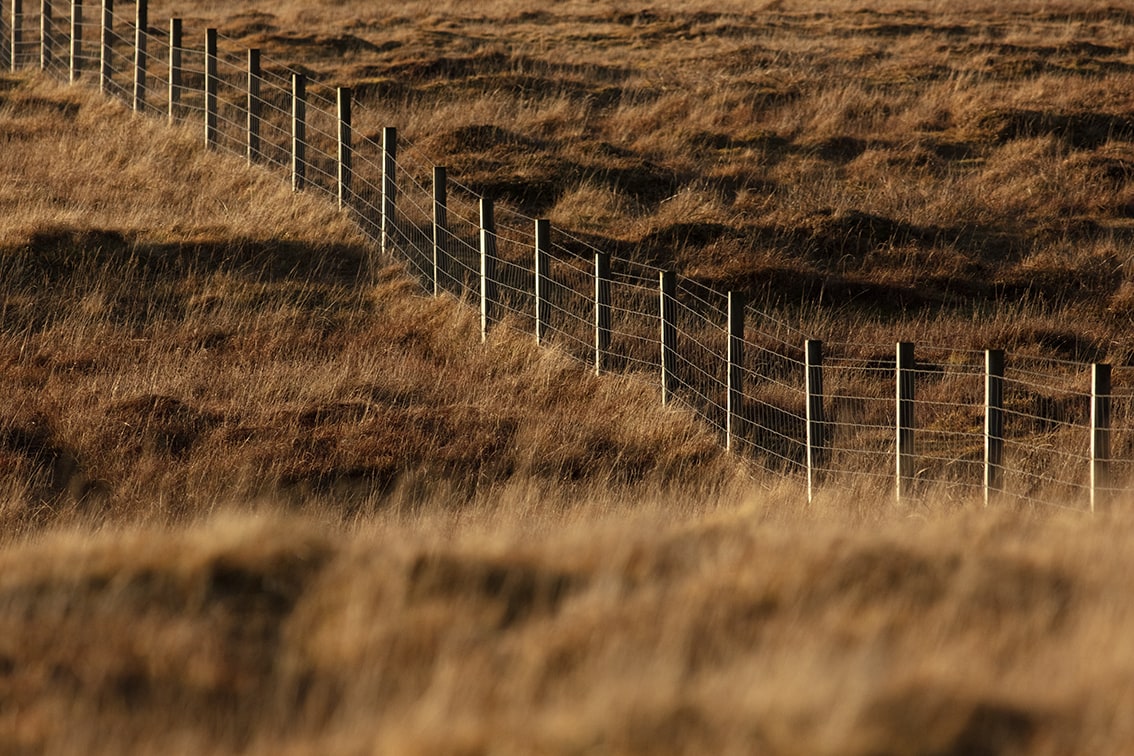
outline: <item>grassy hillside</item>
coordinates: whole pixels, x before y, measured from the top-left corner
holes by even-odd
[[[184,15],[191,41],[208,25],[218,26],[232,52],[255,45],[277,61],[300,64],[322,82],[352,86],[367,107],[358,132],[372,135],[387,124],[466,185],[583,233],[616,254],[668,266],[722,289],[738,289],[803,321],[816,338],[887,343],[899,336],[961,347],[1053,352],[1067,358],[1128,362],[1131,288],[1129,273],[1134,132],[1131,65],[1134,19],[1121,9],[1093,2],[912,4],[885,0],[862,7],[843,3],[558,3],[534,10],[529,3],[417,3],[390,5],[240,3],[220,13],[210,4],[159,6],[157,16]],[[937,326],[924,332],[909,322],[927,317]]]
[[[0,451],[13,474],[6,476],[5,533],[55,520],[112,513],[127,519],[184,518],[232,500],[282,499],[298,506],[332,499],[335,509],[371,510],[396,489],[412,500],[449,488],[457,499],[474,498],[514,479],[564,486],[721,480],[734,476],[735,465],[688,416],[660,408],[654,391],[628,380],[591,378],[562,355],[539,350],[524,337],[505,331],[482,348],[475,315],[450,299],[426,300],[398,267],[381,267],[343,216],[322,203],[294,194],[275,176],[202,152],[190,134],[138,119],[86,92],[12,79],[7,82],[0,129],[18,137],[4,166],[3,335],[7,404]]]
[[[987,510],[943,497],[895,508],[888,490],[827,488],[808,506],[796,480],[754,479],[685,413],[660,408],[655,390],[629,379],[589,376],[562,355],[502,328],[482,347],[475,318],[449,298],[422,298],[399,268],[377,258],[341,214],[266,172],[200,149],[198,128],[168,129],[87,92],[33,76],[0,76],[0,388],[0,750],[16,753],[1022,753],[1114,753],[1129,748],[1132,663],[1127,502],[1098,517],[1006,505]],[[179,4],[185,16],[368,93],[370,132],[387,120],[480,185],[640,260],[672,261],[689,276],[758,293],[827,337],[887,342],[895,331],[1012,348],[1125,360],[1125,163],[1130,17],[1105,6],[974,2],[928,12],[887,2],[865,11],[829,4],[656,4],[625,9],[572,1],[534,12],[527,4],[410,3],[391,9],[331,4]],[[797,304],[818,286],[831,308]]]

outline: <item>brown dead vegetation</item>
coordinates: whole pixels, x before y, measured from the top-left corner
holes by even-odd
[[[176,9],[194,24],[214,23],[238,45],[257,45],[282,61],[299,61],[326,83],[354,85],[374,126],[391,125],[468,187],[579,232],[614,254],[673,267],[714,287],[737,289],[772,307],[821,298],[888,343],[911,315],[945,309],[962,320],[1001,301],[1027,300],[1036,316],[1072,314],[1114,363],[1128,355],[1126,280],[1134,127],[1130,97],[1132,23],[1128,13],[1087,3],[1068,3],[1039,12],[1029,6],[967,3],[931,11],[890,2],[852,11],[836,4],[772,3],[763,8],[656,3],[631,9],[564,2],[542,11],[498,1],[472,11],[457,4],[351,12],[326,4],[299,9],[247,3],[230,17],[191,5]],[[946,346],[953,337],[946,331],[933,341]]]
[[[809,508],[795,482],[757,487],[686,414],[659,409],[654,391],[631,380],[593,377],[503,328],[483,347],[473,318],[450,299],[423,299],[397,268],[378,261],[343,216],[264,172],[201,150],[196,130],[170,131],[89,94],[34,77],[0,76],[0,377],[0,740],[14,753],[1104,753],[1130,743],[1129,504],[1096,519],[1008,505],[983,511],[940,491],[899,510],[872,484],[824,489]],[[360,134],[391,123],[470,186],[581,232],[617,255],[677,268],[699,282],[749,292],[817,336],[858,342],[871,365],[891,365],[893,335],[969,349],[1002,346],[1021,354],[1128,364],[1134,283],[1128,275],[1133,148],[1129,12],[1100,3],[961,2],[931,11],[887,1],[864,10],[825,3],[656,3],[628,8],[572,0],[545,9],[499,1],[362,8],[344,3],[177,5],[194,35],[205,24],[333,83],[354,84],[367,105]],[[1012,398],[1019,411],[1081,419],[1088,407],[1056,387]],[[834,386],[831,411],[855,418],[856,387]],[[934,419],[946,431],[976,420],[963,411]],[[944,404],[956,398],[930,380],[926,395]]]

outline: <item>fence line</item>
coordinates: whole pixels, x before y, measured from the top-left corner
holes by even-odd
[[[823,486],[858,481],[892,485],[900,502],[934,489],[983,496],[986,504],[1009,500],[1096,511],[1127,489],[1134,446],[1134,385],[1130,371],[1049,358],[1014,359],[1000,350],[955,349],[908,342],[887,345],[823,342],[732,292],[720,292],[656,266],[612,255],[592,243],[475,192],[388,126],[371,135],[353,128],[352,117],[365,112],[348,88],[330,88],[313,76],[250,50],[240,50],[213,28],[187,33],[180,18],[160,27],[150,26],[145,0],[117,9],[107,0],[97,8],[72,0],[64,14],[42,0],[37,10],[11,0],[0,29],[0,57],[13,70],[33,66],[70,81],[88,82],[138,112],[201,124],[204,146],[289,175],[294,189],[322,195],[350,215],[385,260],[401,260],[427,293],[454,297],[480,309],[482,340],[501,322],[530,333],[539,344],[561,349],[597,373],[630,373],[658,385],[662,404],[680,404],[698,414],[728,449],[771,472],[804,477],[809,501]]]

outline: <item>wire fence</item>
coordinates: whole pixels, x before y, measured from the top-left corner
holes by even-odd
[[[31,66],[93,86],[139,111],[201,126],[205,146],[290,175],[293,186],[340,203],[387,261],[400,260],[427,292],[454,297],[480,310],[486,331],[499,324],[526,332],[599,372],[629,374],[658,385],[664,402],[685,406],[702,418],[728,448],[770,474],[800,476],[821,486],[893,488],[899,498],[926,492],[1088,509],[1127,491],[1134,452],[1134,369],[1038,359],[1008,359],[1004,369],[994,371],[990,354],[922,344],[905,367],[894,344],[821,343],[780,317],[657,267],[626,258],[609,259],[602,248],[476,193],[390,129],[354,134],[351,125],[375,119],[310,71],[275,61],[211,31],[170,20],[159,26],[147,22],[144,0],[114,6],[52,8],[50,1],[3,17],[0,58],[14,70]]]

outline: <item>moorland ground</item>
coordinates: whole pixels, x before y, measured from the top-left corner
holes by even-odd
[[[770,306],[789,305],[818,338],[889,343],[896,332],[942,344],[1127,362],[1131,286],[1128,259],[1134,140],[1130,14],[1101,2],[918,4],[887,2],[852,8],[842,4],[557,3],[547,7],[503,0],[491,3],[367,5],[244,3],[218,14],[211,5],[158,6],[154,16],[184,15],[189,40],[215,25],[230,46],[258,47],[277,61],[298,62],[322,83],[352,86],[365,108],[358,131],[369,135],[388,125],[465,184],[572,231],[586,232],[606,251],[662,265],[719,288],[739,290]],[[798,305],[822,301],[821,313]]]
[[[808,507],[796,481],[756,480],[686,413],[659,408],[654,390],[632,379],[590,377],[561,355],[502,329],[482,347],[473,315],[448,298],[425,299],[396,267],[383,267],[342,214],[263,171],[200,149],[196,133],[139,118],[83,89],[20,74],[0,84],[3,390],[0,582],[0,737],[12,752],[491,753],[1121,753],[1130,741],[1129,543],[1134,521],[1121,506],[1101,516],[939,499],[896,509],[887,491],[826,490]],[[358,89],[376,126],[388,120],[482,188],[643,261],[665,261],[706,282],[743,289],[829,336],[888,342],[898,328],[958,343],[1127,360],[1129,101],[1131,16],[1093,3],[846,7],[840,4],[642,4],[629,10],[598,4],[407,4],[180,4],[179,14]],[[821,288],[825,306],[797,304]]]

